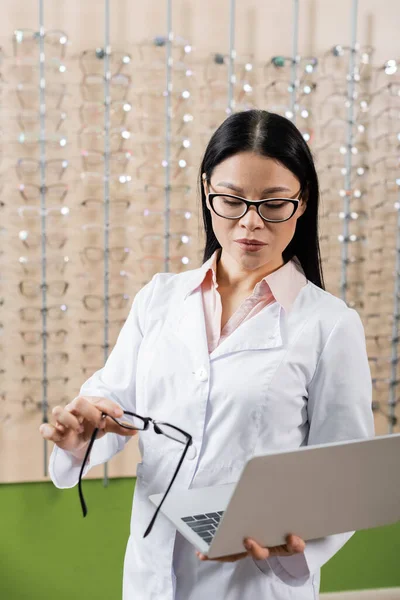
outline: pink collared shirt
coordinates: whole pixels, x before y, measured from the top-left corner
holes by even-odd
[[[251,318],[268,305],[276,301],[288,312],[291,308],[299,292],[306,285],[307,280],[297,260],[292,260],[257,283],[251,295],[245,299],[221,330],[222,307],[221,296],[217,290],[218,286],[216,278],[217,262],[220,253],[218,249],[207,262],[203,264],[201,286],[209,353],[213,352],[223,340],[229,336],[242,323]]]

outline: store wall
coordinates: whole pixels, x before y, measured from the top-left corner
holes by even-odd
[[[92,598],[108,600],[120,598],[124,550],[128,535],[133,483],[132,479],[115,479],[105,491],[101,481],[85,481],[89,511],[85,521],[81,516],[76,489],[59,491],[50,483],[0,485],[0,599],[7,600]],[[400,586],[400,525],[357,533],[346,546],[323,570],[322,591]],[[238,52],[247,53],[252,52],[259,58],[291,53],[292,1],[238,0],[237,7],[236,45]],[[173,28],[176,33],[187,38],[201,55],[228,49],[228,0],[175,0],[173,14]],[[348,44],[350,40],[350,0],[301,0],[299,50],[303,54],[318,54],[337,43]],[[45,28],[61,28],[67,32],[71,41],[68,51],[76,55],[80,50],[101,45],[103,34],[103,0],[45,0]],[[112,0],[111,41],[119,47],[165,33],[165,1],[147,0],[144,4],[129,0]],[[399,15],[398,0],[363,0],[359,5],[359,39],[362,44],[372,44],[376,49],[374,60],[376,64],[399,55]],[[37,29],[37,0],[3,0],[1,4],[0,45],[9,48],[10,36],[16,27]],[[15,438],[12,443],[17,447],[21,440]],[[5,460],[13,461],[11,453]]]
[[[0,600],[70,600],[74,598],[78,600],[116,600],[121,598],[123,559],[128,536],[130,511],[134,482],[128,479],[114,479],[108,488],[103,488],[101,481],[85,481],[85,493],[88,505],[88,515],[84,520],[80,510],[77,488],[66,490],[58,490],[50,483],[0,485]],[[344,548],[322,569],[321,592],[400,586],[399,558],[400,554],[400,524],[367,531],[357,532]]]

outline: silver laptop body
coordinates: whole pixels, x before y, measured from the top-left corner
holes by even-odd
[[[286,543],[285,536],[292,533],[302,537],[305,541],[338,533],[386,525],[400,520],[400,433],[372,438],[304,447],[290,451],[281,451],[251,458],[244,467],[238,482],[217,486],[185,490],[172,488],[160,510],[175,526],[179,532],[199,550],[211,559],[245,551],[242,539],[250,536],[264,546],[274,546]],[[157,507],[164,494],[156,494],[148,497]]]

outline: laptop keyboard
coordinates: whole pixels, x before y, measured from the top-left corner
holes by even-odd
[[[204,514],[199,514],[191,516],[183,517],[182,520],[207,543],[210,544],[214,536],[221,519],[225,511],[220,511],[216,512]]]

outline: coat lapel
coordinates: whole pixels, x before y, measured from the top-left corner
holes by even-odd
[[[277,348],[283,345],[282,336],[282,321],[284,311],[279,303],[275,302],[267,306],[259,313],[243,323],[229,336],[221,342],[217,348],[209,356],[201,287],[183,298],[181,302],[177,303],[174,313],[169,320],[169,328],[190,351],[195,365],[203,365],[210,360],[230,353],[248,350],[257,350]]]
[[[179,307],[175,317],[171,319],[169,324],[170,328],[173,332],[189,350],[192,356],[195,365],[203,365],[207,364],[209,360],[209,356],[203,304],[202,293],[200,287],[183,299],[182,303],[178,303]]]
[[[214,359],[230,353],[251,350],[263,350],[281,347],[283,345],[282,328],[283,309],[277,301],[262,309],[259,313],[243,323],[226,338],[222,341],[216,349],[211,353],[210,358]]]

